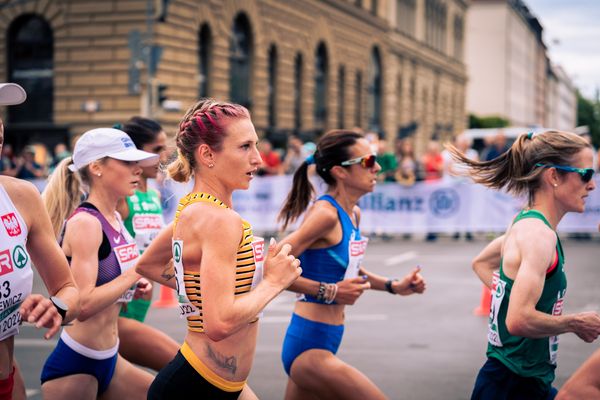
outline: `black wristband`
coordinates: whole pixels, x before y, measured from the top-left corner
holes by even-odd
[[[396,292],[394,291],[392,286],[393,282],[398,281],[398,279],[388,279],[385,283],[385,287],[386,291],[387,291],[392,294],[396,294]]]
[[[58,313],[61,317],[63,324],[65,318],[68,311],[68,306],[59,298],[55,296],[51,296],[49,299],[55,307]]]

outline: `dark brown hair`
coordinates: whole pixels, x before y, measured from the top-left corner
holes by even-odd
[[[323,135],[318,141],[316,150],[313,156],[317,174],[330,186],[335,186],[336,182],[334,178],[331,174],[331,168],[342,163],[350,158],[350,153],[349,148],[355,144],[358,140],[364,138],[363,134],[348,130],[332,130]],[[309,163],[305,160],[294,174],[292,188],[287,197],[278,217],[278,221],[283,222],[282,228],[284,231],[288,224],[296,220],[306,209],[314,193],[314,188],[308,178],[308,169]]]

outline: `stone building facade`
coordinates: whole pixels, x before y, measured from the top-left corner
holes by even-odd
[[[569,77],[562,71],[556,72],[547,53],[547,48],[543,40],[543,28],[540,22],[523,0],[471,0],[467,21],[466,62],[469,72],[470,83],[467,94],[467,111],[481,117],[486,116],[498,116],[508,120],[510,125],[523,127],[540,126],[573,130],[576,124],[576,90]],[[552,114],[561,109],[559,116]]]
[[[359,127],[380,132],[390,141],[398,136],[417,135],[417,150],[421,150],[430,137],[448,137],[464,130],[466,73],[463,63],[465,0],[314,0],[292,1],[263,0],[10,0],[0,5],[0,74],[6,80],[22,83],[30,92],[26,105],[3,111],[7,127],[7,139],[19,146],[34,140],[49,145],[94,127],[108,126],[134,115],[147,115],[160,121],[172,135],[186,108],[202,95],[239,102],[249,107],[258,131],[279,141],[293,131],[312,139],[326,129]]]

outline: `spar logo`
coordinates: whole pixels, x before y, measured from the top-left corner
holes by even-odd
[[[7,249],[0,252],[0,276],[10,273],[12,273],[14,269],[13,264],[11,258],[10,251],[11,250]]]
[[[264,240],[260,240],[252,243],[253,252],[254,254],[255,262],[260,262],[264,261],[265,256],[264,252],[265,244]]]
[[[367,244],[367,240],[362,240],[358,241],[351,241],[350,244],[350,255],[352,256],[356,256],[363,255],[365,252]]]
[[[173,244],[173,258],[176,263],[179,263],[181,260],[182,250],[180,241],[175,241]]]
[[[454,214],[458,211],[460,202],[459,197],[457,193],[454,189],[445,188],[443,189],[439,189],[433,192],[429,200],[429,204],[430,208],[434,215],[441,217],[448,217]]]
[[[161,219],[160,215],[136,215],[133,219],[133,226],[135,230],[157,229],[161,229],[162,225],[161,223]]]
[[[1,218],[5,228],[9,236],[13,237],[17,236],[21,234],[21,228],[15,214],[12,212],[2,216]]]
[[[133,260],[138,257],[138,250],[136,244],[132,243],[133,244],[122,245],[124,246],[115,247],[115,251],[120,263],[125,263]]]
[[[29,255],[21,245],[17,245],[13,250],[12,255],[12,259],[14,263],[17,268],[21,269],[26,266],[29,260]]]

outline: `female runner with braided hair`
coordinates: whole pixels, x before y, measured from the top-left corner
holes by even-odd
[[[265,306],[300,275],[299,261],[290,254],[290,245],[276,245],[273,238],[265,259],[264,241],[254,237],[249,223],[233,210],[232,197],[233,191],[247,189],[261,162],[257,146],[258,138],[247,109],[239,105],[204,99],[192,107],[183,118],[176,140],[179,156],[168,168],[169,175],[178,182],[186,182],[194,175],[193,191],[181,199],[171,229],[162,230],[141,257],[136,270],[151,279],[177,289],[180,303],[180,315],[186,317],[188,326],[185,342],[175,358],[158,374],[149,391],[149,399],[186,398],[192,393],[196,396],[209,399],[256,398],[246,384],[254,356],[257,336],[258,315]],[[175,273],[165,273],[164,266],[172,255]],[[264,278],[261,270],[264,261]]]

